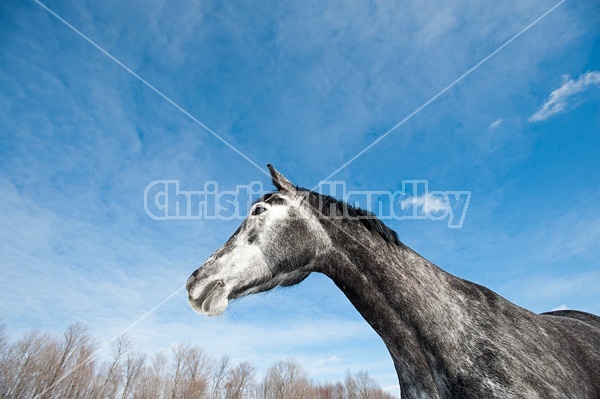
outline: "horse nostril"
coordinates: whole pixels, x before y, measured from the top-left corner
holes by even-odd
[[[188,290],[188,292],[193,284],[194,284],[195,278],[198,275],[199,271],[200,270],[195,270],[192,274],[188,279],[186,283],[186,290]]]

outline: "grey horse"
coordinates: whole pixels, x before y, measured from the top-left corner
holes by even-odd
[[[328,196],[297,187],[268,164],[276,191],[261,197],[252,207],[247,218],[229,240],[210,257],[187,281],[188,300],[195,311],[210,316],[219,316],[233,299],[283,286],[298,284],[314,271],[330,277],[383,340],[393,359],[400,383],[402,398],[459,398],[463,399],[510,398],[600,398],[600,317],[578,311],[561,311],[537,314],[515,305],[487,288],[451,275],[425,259],[399,241],[397,235],[371,213],[351,206]]]

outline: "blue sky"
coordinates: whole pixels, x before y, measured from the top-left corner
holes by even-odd
[[[240,220],[153,220],[144,212],[144,188],[155,179],[175,179],[187,190],[199,190],[210,180],[226,191],[255,180],[270,184],[263,173],[33,1],[4,0],[0,5],[0,187],[2,199],[0,315],[13,336],[35,327],[58,332],[77,320],[90,325],[101,341],[109,340],[182,286],[190,273],[234,232]],[[555,5],[547,0],[491,2],[427,1],[381,2],[280,2],[130,1],[77,2],[52,0],[43,3],[261,167],[270,162],[297,184],[311,188]],[[600,314],[600,23],[600,5],[595,1],[567,1],[334,176],[356,190],[400,190],[403,180],[427,180],[431,190],[465,190],[473,193],[462,228],[452,229],[443,221],[421,220],[386,221],[406,244],[451,273],[489,287],[514,302],[538,313],[563,306]],[[227,353],[236,361],[249,360],[262,369],[273,361],[294,355],[315,378],[341,379],[347,370],[366,369],[387,388],[398,384],[391,361],[381,341],[328,279],[313,275],[300,286],[237,300],[220,320],[196,316],[182,291],[128,331],[142,351],[168,350],[174,342],[191,342],[216,355]]]

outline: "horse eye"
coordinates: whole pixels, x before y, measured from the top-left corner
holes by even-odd
[[[252,215],[259,215],[264,212],[268,209],[260,205],[257,205],[252,212]]]

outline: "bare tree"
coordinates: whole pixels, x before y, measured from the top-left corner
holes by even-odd
[[[121,335],[115,340],[111,346],[112,348],[112,360],[105,369],[103,381],[101,388],[97,395],[97,399],[110,398],[115,398],[119,389],[119,385],[122,377],[122,360],[130,349],[132,345],[131,341],[127,336]]]
[[[312,392],[312,386],[305,371],[294,359],[288,358],[287,360],[277,362],[269,369],[258,390],[261,399],[278,399],[282,398],[297,399],[309,398]]]
[[[3,396],[3,391],[5,386],[6,387],[8,383],[7,377],[9,372],[10,346],[9,347],[8,339],[6,333],[6,328],[4,324],[0,324],[0,398],[4,397]]]
[[[333,385],[332,394],[332,399],[345,399],[345,390],[344,386],[341,382],[337,382]]]
[[[98,373],[98,367],[94,357],[97,349],[95,344],[91,345],[83,346],[78,349],[77,357],[71,376],[72,385],[70,388],[70,393],[64,396],[67,398],[74,399],[85,399],[97,397],[98,392],[101,390],[102,382],[100,375]]]
[[[112,358],[104,362],[97,360],[95,356],[97,346],[88,330],[80,325],[76,324],[69,327],[61,337],[35,332],[27,334],[13,344],[9,342],[0,324],[0,399],[24,398],[47,399],[312,399],[390,399],[394,397],[381,390],[375,380],[364,370],[354,375],[347,373],[343,383],[323,384],[313,384],[305,371],[296,360],[290,359],[274,363],[268,370],[259,384],[255,384],[255,369],[249,362],[243,362],[232,368],[229,357],[225,356],[215,361],[200,348],[189,345],[175,345],[171,359],[159,353],[148,363],[144,354],[131,353],[132,342],[122,335],[112,346]]]
[[[88,330],[80,325],[76,324],[69,327],[60,340],[53,336],[36,332],[30,333],[13,345],[5,345],[0,360],[0,366],[2,370],[2,383],[0,387],[0,394],[6,397],[28,397],[46,399],[64,397],[72,384],[75,376],[74,372],[77,368],[78,353],[82,350],[93,350],[94,344]]]
[[[91,336],[89,330],[81,324],[77,323],[69,326],[63,336],[61,343],[53,340],[47,344],[46,361],[45,368],[47,368],[46,373],[49,377],[46,382],[42,392],[39,396],[42,399],[64,395],[68,389],[69,385],[69,379],[73,379],[77,360],[77,356],[81,349],[93,345]]]
[[[41,387],[35,384],[39,382],[38,363],[42,357],[47,342],[51,341],[51,337],[47,334],[43,334],[34,331],[28,334],[16,343],[11,356],[9,370],[10,375],[8,376],[9,382],[6,388],[7,392],[6,396],[11,398],[34,397]]]
[[[355,379],[358,393],[358,397],[361,399],[369,399],[373,397],[373,393],[379,389],[377,382],[370,377],[367,371],[360,371],[355,375]]]
[[[344,380],[345,389],[345,393],[346,399],[359,399],[358,387],[356,379],[353,377],[349,370],[348,370],[346,374],[346,376]]]
[[[168,361],[165,355],[160,352],[153,357],[150,367],[144,368],[140,377],[141,381],[139,385],[134,390],[133,396],[135,399],[158,398],[162,398],[166,397],[168,390],[168,385],[166,380]]]
[[[392,399],[395,397],[382,390],[377,382],[372,378],[370,376],[367,371],[360,371],[354,375],[353,375],[348,371],[344,380],[344,386],[338,383],[339,387],[336,393],[336,399],[342,397],[345,399]],[[339,394],[340,391],[344,391],[342,395]]]
[[[183,372],[184,382],[181,388],[181,398],[204,398],[208,396],[208,388],[209,382],[208,369],[209,362],[208,358],[201,349],[197,347],[187,346],[185,349],[184,365]]]
[[[225,382],[225,399],[241,399],[248,398],[254,385],[254,380],[255,368],[248,362],[242,362],[230,371]]]
[[[170,396],[169,394],[170,399],[176,399],[179,397],[178,393],[180,389],[181,382],[183,378],[182,373],[183,375],[184,360],[186,348],[182,345],[178,345],[173,348],[173,363],[172,367],[173,373],[173,377]]]
[[[222,384],[230,370],[230,359],[228,355],[223,355],[218,361],[213,364],[212,371],[212,376],[211,399],[221,399],[223,395],[222,394]]]
[[[135,389],[140,380],[141,375],[145,364],[146,358],[145,354],[135,353],[133,354],[129,354],[125,363],[124,381],[121,399],[128,399],[135,391]]]

